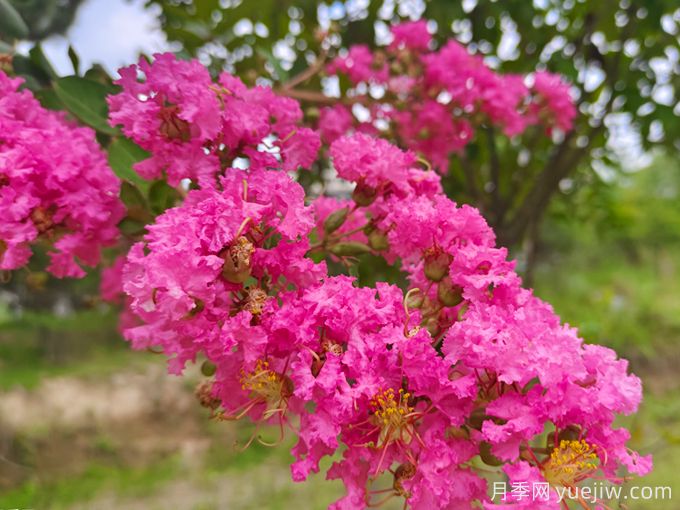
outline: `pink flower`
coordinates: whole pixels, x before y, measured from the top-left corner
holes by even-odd
[[[421,19],[417,21],[400,23],[391,27],[393,39],[390,45],[391,50],[404,48],[412,50],[427,50],[430,44],[432,37],[427,28],[427,21]]]
[[[324,141],[330,144],[340,137],[346,134],[351,128],[353,123],[353,119],[352,115],[344,105],[337,104],[331,107],[325,107],[320,110],[319,123],[319,130]]]
[[[368,82],[383,83],[387,81],[388,75],[388,71],[387,64],[380,65],[374,61],[373,54],[368,46],[362,45],[354,45],[349,50],[346,56],[338,56],[326,67],[329,74],[345,73],[353,84],[357,84],[361,82]]]
[[[116,226],[123,216],[124,208],[118,197],[120,182],[108,166],[105,155],[95,140],[95,134],[91,129],[77,126],[65,119],[63,115],[44,109],[28,90],[18,90],[22,80],[9,78],[0,71],[0,205],[3,215],[0,225],[0,269],[11,270],[25,266],[31,257],[31,245],[43,240],[49,247],[50,262],[46,270],[58,277],[82,277],[86,274],[81,266],[95,266],[99,261],[101,248],[114,244],[119,235]]]
[[[533,90],[538,97],[533,105],[534,114],[548,122],[548,130],[553,124],[564,132],[571,131],[577,112],[573,100],[570,93],[569,86],[560,76],[546,71],[539,71],[534,73],[533,78]]]
[[[154,179],[166,174],[169,183],[175,187],[183,179],[190,179],[201,187],[213,187],[222,173],[239,159],[249,160],[250,168],[281,167],[285,170],[295,170],[299,167],[309,167],[316,157],[320,144],[318,135],[312,130],[298,126],[302,112],[297,102],[290,98],[277,96],[269,87],[248,88],[237,78],[222,72],[217,83],[213,82],[207,70],[197,61],[181,61],[171,54],[157,54],[152,64],[143,59],[137,64],[120,70],[121,78],[116,82],[124,91],[108,98],[111,125],[121,125],[125,134],[150,153],[150,158],[135,165],[135,169],[146,179]],[[272,153],[272,144],[279,146],[281,159],[277,160]]]

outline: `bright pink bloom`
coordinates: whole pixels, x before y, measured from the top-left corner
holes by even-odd
[[[393,40],[390,45],[391,50],[404,48],[412,50],[427,50],[430,44],[432,37],[427,28],[427,20],[417,20],[419,21],[405,22],[391,27],[391,31],[393,36]]]
[[[76,126],[61,114],[44,109],[28,90],[18,90],[22,80],[10,78],[0,71],[0,207],[3,213],[0,223],[0,269],[11,270],[24,266],[32,256],[31,245],[44,240],[49,247],[50,263],[46,269],[56,277],[82,277],[86,274],[81,266],[95,266],[99,261],[101,248],[113,244],[119,235],[116,225],[123,216],[124,208],[118,197],[120,182],[108,166],[105,155],[95,140],[94,132],[88,128]]]

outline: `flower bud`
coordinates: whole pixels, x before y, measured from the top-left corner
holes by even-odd
[[[357,242],[342,242],[334,245],[330,247],[329,251],[333,254],[341,257],[346,256],[356,256],[367,253],[370,253],[371,251],[370,247],[363,243]]]
[[[437,336],[441,331],[438,318],[434,317],[429,317],[431,318],[426,319],[422,325],[430,334],[433,338]]]
[[[368,233],[368,241],[369,245],[373,250],[378,251],[385,251],[389,249],[389,242],[386,233],[379,229],[375,228]]]
[[[209,377],[213,376],[216,372],[216,365],[209,361],[210,360],[206,360],[202,363],[201,368],[201,372],[204,376]]]
[[[349,210],[348,206],[343,208],[335,211],[328,216],[324,222],[323,226],[325,234],[331,234],[342,226],[346,220],[348,215]]]
[[[414,292],[408,295],[406,303],[407,308],[412,309],[420,309],[424,303],[425,297],[419,290],[418,292]]]
[[[491,449],[491,444],[487,442],[481,442],[480,445],[480,457],[482,461],[486,464],[490,466],[499,466],[503,464],[503,461],[499,459],[499,458],[492,454]]]
[[[462,287],[452,284],[450,277],[445,277],[439,282],[437,290],[437,295],[440,302],[446,306],[453,307],[459,305],[463,300],[463,291]]]
[[[363,179],[358,181],[352,195],[353,200],[360,206],[364,207],[372,204],[376,200],[378,193],[376,189],[366,184]]]
[[[484,408],[475,408],[472,412],[470,416],[467,421],[468,426],[473,429],[481,430],[484,421],[490,418],[486,413]]]
[[[425,250],[423,254],[424,262],[424,272],[426,277],[431,281],[438,282],[442,280],[448,273],[452,258],[449,254],[444,251],[441,247],[435,245]]]

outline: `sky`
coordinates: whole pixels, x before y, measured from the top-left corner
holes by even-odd
[[[48,58],[60,75],[74,74],[67,54],[69,43],[73,46],[80,58],[81,69],[87,69],[94,63],[101,63],[113,76],[119,67],[136,62],[139,52],[151,53],[168,49],[168,43],[160,28],[154,12],[143,9],[144,0],[86,0],[77,12],[76,19],[65,36],[53,36],[43,42],[43,48]],[[32,44],[24,43],[18,49],[23,53],[27,52]]]

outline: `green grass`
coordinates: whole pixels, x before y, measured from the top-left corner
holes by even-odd
[[[101,492],[112,491],[117,495],[131,497],[139,497],[159,487],[165,482],[177,477],[181,472],[181,464],[177,457],[170,457],[154,464],[140,468],[131,468],[127,466],[114,466],[102,464],[91,464],[80,475],[46,483],[35,480],[28,482],[15,489],[0,495],[0,508],[48,508],[52,510],[66,509],[72,504],[89,500]]]
[[[652,254],[645,254],[646,263],[634,263],[609,248],[604,248],[595,256],[572,254],[561,259],[559,264],[545,264],[539,267],[536,273],[535,289],[537,294],[551,304],[564,321],[578,328],[587,341],[605,344],[625,353],[640,353],[652,359],[657,353],[657,348],[680,344],[680,295],[677,291],[680,286],[680,272],[666,274]],[[662,260],[680,260],[680,254],[671,251],[662,253]]]
[[[132,352],[129,346],[116,332],[116,316],[111,312],[103,312],[95,310],[86,310],[64,317],[58,317],[45,313],[26,313],[19,318],[11,319],[6,316],[0,319],[0,390],[8,389],[14,386],[21,386],[28,389],[36,387],[43,378],[64,375],[83,376],[109,374],[131,363],[141,363],[145,360],[141,354]]]

